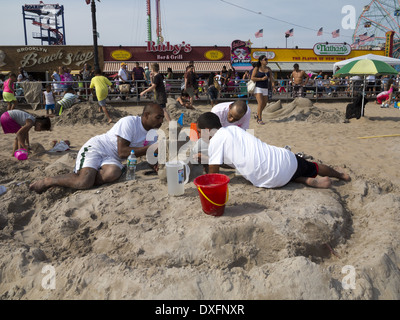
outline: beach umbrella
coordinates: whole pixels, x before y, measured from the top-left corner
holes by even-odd
[[[397,75],[398,73],[393,67],[386,63],[382,61],[369,59],[362,59],[360,60],[352,61],[345,65],[336,72],[333,76],[341,76],[358,75],[364,77],[363,94],[362,109],[362,116],[364,116],[364,103],[365,93],[366,75]]]

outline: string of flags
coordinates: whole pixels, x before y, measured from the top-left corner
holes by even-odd
[[[369,36],[366,31],[364,34],[358,36],[358,37],[355,41],[351,46],[353,49],[366,44],[366,42],[374,41],[375,39],[375,35],[373,35]],[[285,32],[285,37],[290,37],[294,36],[294,28],[291,28]],[[340,29],[337,29],[332,32],[331,31],[332,38],[336,38],[340,36]],[[259,38],[263,37],[263,29],[259,29],[255,34],[255,38]],[[317,36],[322,36],[324,32],[322,27],[317,31]]]
[[[294,28],[291,28],[285,32],[285,37],[290,37],[294,36]],[[263,29],[259,29],[255,34],[255,38],[259,38],[263,37]],[[333,38],[336,38],[340,36],[340,29],[337,29],[331,33]],[[318,36],[322,36],[323,34],[323,27],[322,27],[318,30],[317,35]]]

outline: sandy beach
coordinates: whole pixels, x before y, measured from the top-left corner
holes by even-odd
[[[169,196],[165,182],[156,175],[144,175],[148,168],[144,159],[139,159],[137,181],[125,181],[124,176],[117,182],[82,191],[54,187],[41,195],[29,191],[29,183],[43,177],[71,172],[79,149],[89,138],[111,129],[95,104],[82,104],[72,113],[65,113],[55,122],[51,132],[30,132],[32,151],[27,161],[19,161],[10,155],[15,134],[1,135],[0,146],[0,184],[8,189],[0,198],[0,299],[23,299],[203,299],[208,300],[313,299],[342,300],[365,299],[400,300],[400,215],[400,135],[400,109],[383,109],[372,101],[366,105],[364,118],[345,121],[346,102],[314,103],[307,99],[298,99],[290,103],[273,102],[264,111],[265,126],[257,125],[253,116],[249,125],[256,136],[269,144],[282,147],[289,145],[292,151],[347,172],[352,178],[351,182],[334,180],[331,189],[314,189],[301,184],[291,183],[279,189],[256,188],[232,170],[224,169],[220,172],[230,177],[228,202],[223,216],[213,217],[203,213],[198,192],[192,178],[185,187],[185,195],[177,197]],[[188,127],[202,112],[210,111],[211,106],[205,103],[195,105],[197,111],[170,109],[174,120],[184,111],[184,126]],[[107,106],[115,120],[128,114],[139,115],[144,107],[135,103],[130,106]],[[71,149],[64,152],[50,152],[52,139],[71,141]],[[44,110],[31,111],[28,106],[25,110],[43,116]],[[249,105],[254,114],[258,105],[253,101]],[[164,122],[162,129],[167,130],[169,125]]]

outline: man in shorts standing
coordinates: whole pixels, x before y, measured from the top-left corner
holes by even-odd
[[[52,186],[57,186],[78,189],[88,189],[96,185],[97,186],[118,180],[122,174],[123,166],[121,162],[129,156],[133,149],[137,157],[145,156],[149,147],[156,141],[146,141],[147,135],[150,130],[160,128],[163,122],[164,116],[164,111],[158,104],[149,104],[144,107],[142,116],[128,116],[120,119],[107,133],[93,137],[84,144],[78,153],[75,166],[74,172],[54,177],[47,177],[31,184],[30,189],[38,193],[42,193]]]
[[[292,91],[293,98],[300,97],[304,97],[304,84],[303,80],[306,79],[306,82],[309,77],[304,71],[299,69],[299,65],[297,63],[293,65],[294,69],[290,77],[291,82],[292,80],[293,89],[293,93]]]
[[[95,75],[91,80],[90,87],[92,95],[97,97],[99,107],[99,111],[103,110],[108,120],[108,124],[109,123],[113,122],[106,108],[106,99],[108,95],[109,90],[110,89],[108,88],[113,86],[110,80],[103,76],[101,70],[97,69],[95,71]]]

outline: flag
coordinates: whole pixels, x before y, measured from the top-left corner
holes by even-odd
[[[255,37],[258,38],[263,37],[263,29],[261,29],[255,33]]]
[[[317,36],[321,36],[323,33],[323,27],[321,27],[318,31]]]
[[[363,33],[365,34],[359,35],[360,40],[363,41],[367,39],[368,37],[367,32]]]
[[[294,35],[294,31],[293,33],[294,29],[293,28],[285,32],[285,36],[286,34],[289,38],[290,37]]]
[[[332,32],[332,37],[335,38],[339,37],[340,29],[338,29]]]

